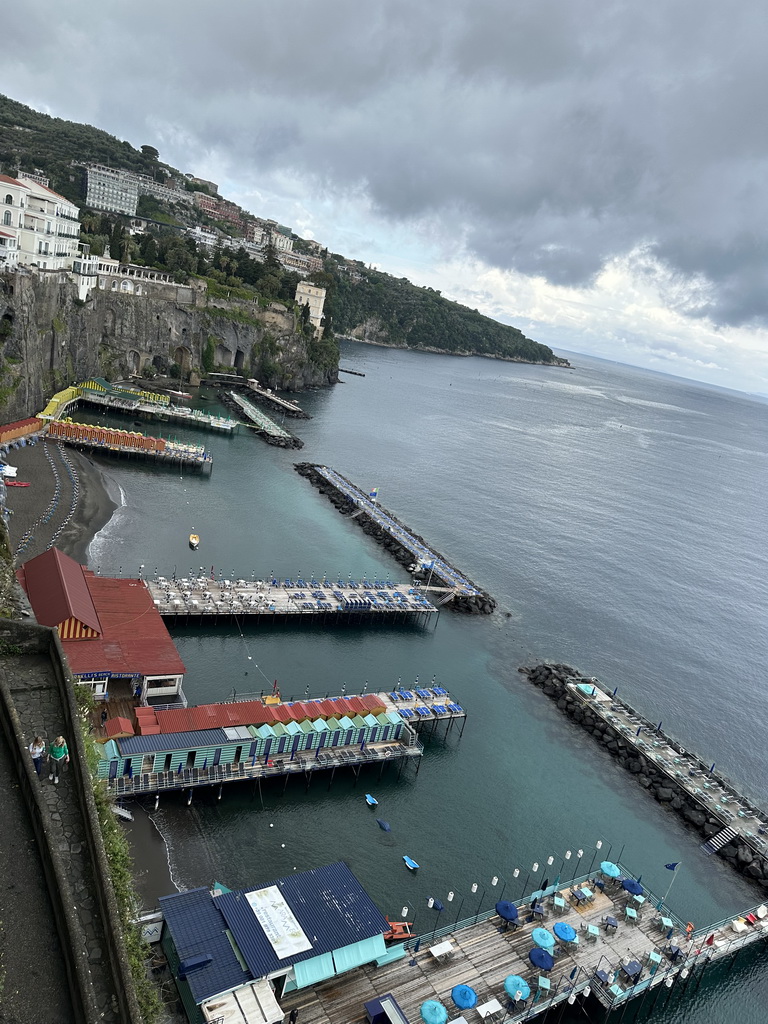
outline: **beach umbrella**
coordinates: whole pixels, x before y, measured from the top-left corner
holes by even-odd
[[[631,879],[625,879],[622,883],[622,888],[626,891],[633,895],[643,895],[643,888],[638,881]]]
[[[576,937],[576,931],[571,925],[565,922],[556,922],[553,927],[554,934],[560,939],[567,942],[572,942]]]
[[[546,972],[551,970],[554,966],[554,959],[551,954],[544,949],[535,946],[528,954],[528,958],[532,965],[537,968]]]
[[[448,1012],[444,1006],[438,1000],[427,1000],[421,1004],[420,1011],[420,1015],[424,1024],[446,1024],[448,1017]]]
[[[508,901],[498,901],[495,906],[496,912],[504,921],[516,921],[518,918],[518,909],[515,904]]]
[[[530,986],[523,978],[517,975],[509,975],[504,982],[504,988],[507,995],[513,1000],[526,999],[530,996]]]
[[[600,866],[601,872],[609,878],[617,878],[620,876],[621,872],[618,866],[612,862],[608,861],[603,861]]]
[[[473,1008],[477,1003],[477,994],[471,987],[465,984],[459,984],[452,989],[451,993],[451,997],[455,1005],[460,1009],[466,1009]]]
[[[539,927],[540,928],[534,928],[531,936],[535,944],[542,949],[547,949],[552,948],[555,944],[555,940],[553,935],[547,929]]]

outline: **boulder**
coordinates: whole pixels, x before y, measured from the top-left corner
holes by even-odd
[[[657,801],[662,802],[671,802],[675,796],[674,790],[669,787],[661,786],[654,791],[654,795]]]

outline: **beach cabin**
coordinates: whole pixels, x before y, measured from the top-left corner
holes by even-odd
[[[383,939],[390,926],[349,868],[342,862],[291,875],[259,888],[231,891],[222,886],[196,889],[160,898],[163,923],[161,942],[187,1015],[192,1024],[222,1019],[229,1024],[276,1024],[285,1018],[279,1001],[285,994],[340,975],[364,964],[391,962],[393,954]],[[405,956],[402,946],[394,954]]]

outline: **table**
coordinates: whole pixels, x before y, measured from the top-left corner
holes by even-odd
[[[666,917],[662,916],[661,919],[661,925],[664,930],[668,930],[673,929],[674,925],[672,920]]]
[[[589,901],[595,898],[592,890],[582,885],[581,890],[582,894],[583,893],[585,898]]]
[[[455,1018],[448,1024],[468,1024],[464,1016],[459,1016],[461,1017]]]
[[[606,987],[610,982],[610,977],[606,971],[602,970],[597,970],[595,973],[595,977]]]
[[[586,893],[582,889],[577,889],[572,891],[571,895],[574,897],[579,904],[587,899]]]
[[[587,935],[595,940],[599,935],[599,928],[596,926],[591,924],[587,926]]]
[[[607,932],[609,927],[616,929],[618,928],[618,923],[617,919],[613,916],[607,915],[604,920],[605,927]]]
[[[565,900],[561,897],[556,895],[553,899],[553,906],[561,910],[565,908]]]
[[[477,1007],[478,1012],[483,1019],[494,1014],[504,1009],[497,999],[495,998]]]
[[[646,901],[646,897],[642,895],[634,894],[632,898],[638,905],[642,907],[642,906]]]
[[[626,919],[636,924],[638,916],[636,909],[629,907],[625,907],[625,915]]]
[[[630,981],[635,981],[640,975],[642,971],[641,964],[637,961],[633,960],[628,963],[621,966],[621,970]]]
[[[440,959],[448,955],[454,951],[454,946],[452,942],[448,940],[446,940],[430,948],[429,952],[435,959]]]

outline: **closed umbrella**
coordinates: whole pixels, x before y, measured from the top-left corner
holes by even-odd
[[[572,942],[576,937],[576,931],[571,925],[565,922],[556,922],[553,927],[553,930],[556,936],[562,940],[568,942]]]
[[[474,1007],[477,1003],[477,994],[470,986],[463,984],[459,984],[452,989],[451,993],[451,997],[456,1006],[460,1009],[468,1009]]]
[[[511,975],[506,978],[504,982],[504,987],[506,994],[513,1000],[526,999],[530,996],[530,986],[522,977],[515,975]]]
[[[438,1000],[427,1000],[421,1004],[420,1011],[420,1015],[425,1024],[446,1024],[448,1017],[448,1012],[444,1006]]]
[[[637,881],[633,879],[625,879],[622,883],[622,888],[633,895],[642,895],[644,890],[641,884]]]
[[[545,928],[535,928],[532,932],[532,938],[535,944],[543,949],[551,949],[555,944],[555,940],[553,935]]]
[[[554,963],[552,955],[542,948],[536,947],[529,952],[528,957],[532,965],[537,968],[546,972],[552,970]]]
[[[515,904],[508,901],[500,901],[496,903],[495,908],[498,915],[505,921],[516,921],[518,918],[518,909]]]
[[[614,863],[609,861],[605,861],[600,864],[601,872],[609,878],[618,878],[621,873],[620,868]]]

